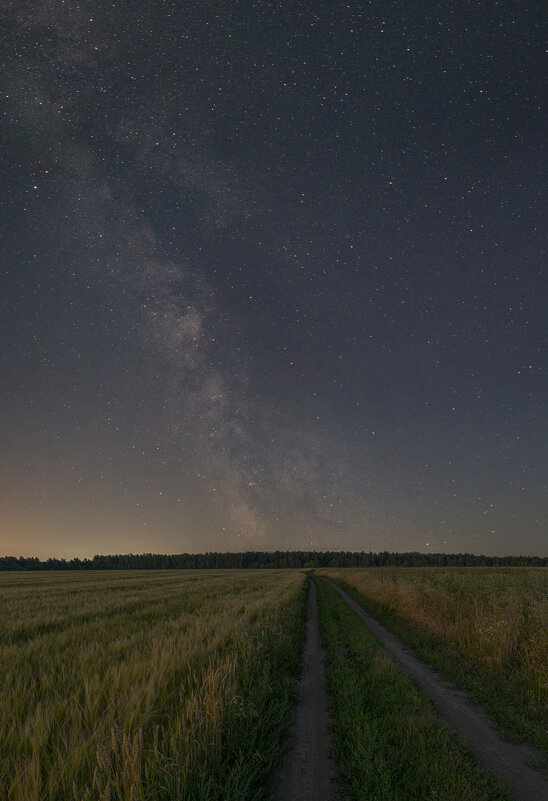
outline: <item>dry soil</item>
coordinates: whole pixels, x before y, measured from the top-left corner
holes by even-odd
[[[287,759],[278,776],[275,786],[275,801],[332,801],[333,797],[331,786],[332,768],[330,757],[327,702],[325,692],[324,669],[324,653],[321,647],[315,584],[311,582],[308,606],[307,634],[305,647],[302,673],[299,685],[299,699],[295,709]]]

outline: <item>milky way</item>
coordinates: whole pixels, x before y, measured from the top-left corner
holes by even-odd
[[[411,7],[382,3],[74,3],[49,0],[38,4],[2,2],[3,244],[0,333],[2,345],[0,552],[44,556],[147,551],[165,552],[290,548],[544,553],[546,549],[546,280],[544,266],[540,28],[534,5],[420,2]]]

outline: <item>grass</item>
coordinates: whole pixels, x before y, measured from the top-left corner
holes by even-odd
[[[370,614],[383,623],[423,659],[472,694],[489,712],[509,738],[522,740],[537,747],[548,757],[548,570],[541,568],[489,568],[390,568],[330,569],[319,572],[339,582]]]
[[[270,798],[268,782],[284,748],[305,628],[306,591],[303,574],[292,571],[111,571],[92,573],[0,574],[0,791],[0,798],[10,801],[202,801]]]
[[[428,700],[419,691],[412,680],[403,673],[354,612],[325,582],[317,581],[321,631],[327,657],[327,685],[337,782],[344,801],[472,801],[508,801],[510,795],[499,788],[494,779],[481,770],[464,746],[456,742],[438,720]]]

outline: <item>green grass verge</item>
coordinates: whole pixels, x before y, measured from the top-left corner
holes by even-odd
[[[496,780],[482,770],[468,750],[454,739],[437,718],[432,705],[403,672],[353,611],[325,582],[315,579],[318,590],[321,635],[326,649],[327,685],[336,776],[343,801],[460,801],[508,801],[512,795],[498,787]]]
[[[475,664],[468,662],[439,637],[429,634],[387,606],[369,598],[342,581],[335,581],[367,612],[412,649],[418,657],[448,678],[460,689],[467,691],[490,715],[498,727],[502,738],[512,742],[524,742],[538,749],[548,761],[548,722],[545,709],[531,706],[517,677],[509,670],[502,681]],[[535,766],[544,772],[548,772],[548,762]]]

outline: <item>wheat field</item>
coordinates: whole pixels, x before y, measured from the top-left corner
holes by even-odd
[[[0,573],[0,798],[6,801],[80,801],[238,798],[244,789],[261,783],[278,757],[293,696],[293,681],[298,665],[304,622],[304,575],[297,571],[127,571],[36,573]]]

